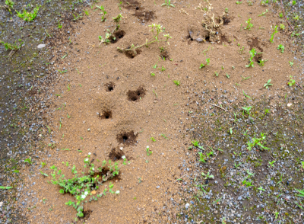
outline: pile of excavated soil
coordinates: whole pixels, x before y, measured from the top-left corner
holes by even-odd
[[[190,123],[187,103],[199,104],[196,100],[190,103],[188,93],[194,90],[203,92],[208,90],[218,94],[228,90],[230,94],[223,105],[216,104],[210,99],[200,106],[200,111],[211,106],[220,110],[228,110],[243,97],[243,92],[256,99],[263,94],[272,95],[279,93],[285,88],[290,76],[299,81],[299,64],[291,53],[297,49],[292,43],[287,30],[280,30],[274,37],[274,44],[269,41],[274,26],[285,22],[270,12],[258,17],[268,8],[255,3],[251,7],[244,3],[239,5],[231,1],[210,1],[211,5],[198,1],[186,2],[182,1],[174,2],[175,7],[161,7],[162,1],[121,1],[103,1],[102,4],[107,12],[106,21],[101,23],[100,10],[93,6],[87,9],[88,15],[74,25],[75,31],[70,40],[59,44],[54,48],[53,68],[60,73],[58,80],[53,85],[52,104],[46,115],[49,127],[45,129],[46,143],[45,151],[40,153],[40,162],[48,164],[43,168],[38,164],[25,167],[27,174],[24,193],[24,213],[32,223],[61,223],[72,222],[76,216],[75,209],[66,205],[66,201],[73,200],[71,195],[59,193],[59,187],[50,183],[51,173],[50,166],[56,165],[68,178],[72,177],[71,170],[65,164],[75,165],[79,171],[83,170],[83,160],[90,153],[96,168],[101,165],[103,160],[113,160],[121,165],[119,178],[107,181],[97,192],[101,191],[112,182],[115,190],[119,190],[121,194],[115,195],[108,194],[97,201],[85,204],[85,219],[87,223],[166,223],[175,220],[182,201],[179,192],[181,187],[187,187],[177,180],[185,178],[181,164],[196,157],[196,153],[189,156],[188,148],[193,139],[188,129]],[[134,54],[120,53],[117,49],[140,45],[153,38],[149,28],[150,24],[160,24],[165,30],[158,39],[164,40],[162,34],[169,34],[172,38],[167,42],[161,42],[142,47]],[[112,18],[121,13],[123,17],[115,40],[107,44],[100,43],[98,36],[105,36],[106,29],[113,30],[115,26]],[[248,68],[250,53],[254,47],[259,54],[253,59],[254,67]],[[249,30],[243,30],[249,17],[254,26]],[[272,86],[267,89],[263,86],[270,78]],[[279,44],[285,45],[284,53],[277,49]],[[208,57],[211,63],[200,69],[201,63],[205,64]],[[123,165],[122,155],[127,158],[127,165]],[[266,61],[264,66],[258,65],[262,58]],[[146,153],[147,145],[152,152],[151,156]],[[41,176],[40,171],[46,173],[50,177]],[[194,167],[189,166],[186,171],[190,171]],[[295,62],[291,68],[289,61]]]

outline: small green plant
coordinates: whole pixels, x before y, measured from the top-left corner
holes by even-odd
[[[46,165],[46,163],[45,162],[41,162],[41,166],[43,169]]]
[[[270,167],[274,167],[274,163],[277,161],[273,160],[275,161],[269,161],[269,165]]]
[[[26,11],[24,8],[23,13],[16,11],[17,12],[17,16],[20,18],[21,18],[25,21],[31,22],[32,21],[35,19],[41,6],[36,6],[36,8],[34,8],[34,9],[31,13]]]
[[[293,6],[297,4],[297,1],[295,0],[293,0],[292,3]]]
[[[27,158],[23,161],[31,165],[33,163],[31,157]]]
[[[247,30],[252,30],[250,29],[254,26],[251,22],[251,18],[250,18],[246,21],[247,25],[244,29]]]
[[[304,190],[294,189],[297,191],[298,191],[299,194],[295,195],[299,197],[304,197]]]
[[[6,186],[0,186],[0,189],[3,190],[8,190],[13,188],[14,187]]]
[[[245,181],[244,179],[242,183],[248,187],[254,186],[253,184],[252,186],[252,181],[247,181],[245,178]]]
[[[15,40],[15,44],[12,44],[4,42],[0,40],[0,44],[4,45],[5,48],[8,52],[8,50],[15,51],[19,50],[24,42],[23,43],[19,38],[19,42],[20,42],[22,43],[17,44]]]
[[[210,61],[210,58],[207,58],[206,60],[206,64],[201,63],[200,68],[201,69],[206,66],[209,65]]]
[[[260,4],[263,6],[264,6],[269,3],[269,0],[262,0]]]
[[[203,171],[201,174],[203,177],[204,175],[204,179],[214,179],[214,175],[211,175],[209,171],[206,175]]]
[[[284,53],[285,47],[281,44],[279,45],[278,45],[277,49],[282,51],[280,52],[283,53]]]
[[[259,190],[262,191],[260,192],[265,191],[265,188],[264,190],[262,186],[261,186],[257,189]]]
[[[284,24],[280,24],[280,28],[281,30],[285,30],[285,25]]]
[[[267,60],[261,59],[258,63],[258,65],[263,66],[265,65],[265,62],[269,61]]]
[[[267,89],[274,84],[271,84],[271,79],[269,79],[264,85],[265,88]]]
[[[219,72],[215,72],[215,74],[214,74],[217,78],[219,76]]]
[[[281,18],[283,18],[283,13],[280,13],[279,16]]]
[[[248,151],[249,150],[251,151],[253,147],[258,146],[262,149],[264,150],[268,150],[270,148],[268,148],[263,145],[266,140],[266,135],[263,133],[261,133],[261,138],[252,138],[250,142],[249,140],[247,143],[248,147]]]
[[[225,12],[228,13],[229,11],[229,9],[227,8],[225,8]]]
[[[294,64],[294,62],[290,61],[289,62],[290,66],[292,67]]]
[[[155,75],[155,73],[152,72],[151,75],[153,78]]]
[[[298,14],[294,14],[294,15],[293,19],[297,21],[301,20],[300,19],[299,15]]]
[[[226,76],[229,80],[230,76],[228,73],[227,74],[226,72]]]
[[[121,52],[125,52],[129,51],[133,52],[134,55],[137,55],[136,49],[140,48],[144,46],[148,47],[151,44],[155,42],[159,43],[160,42],[166,42],[171,38],[172,38],[169,34],[165,34],[163,35],[165,39],[161,40],[159,36],[160,34],[160,33],[164,32],[165,28],[158,24],[153,24],[148,26],[151,27],[150,33],[151,31],[153,35],[153,38],[150,40],[147,39],[145,44],[140,45],[138,46],[134,46],[134,44],[131,45],[131,47],[125,48],[121,48],[117,47],[117,50]]]
[[[58,21],[58,26],[57,24],[58,29],[61,29],[62,27],[62,23],[61,25],[60,21]]]
[[[146,148],[147,157],[148,156],[152,155],[152,151],[150,149],[148,145]]]
[[[96,6],[96,8],[100,9],[102,12],[102,16],[101,21],[104,22],[106,21],[105,14],[106,16],[107,12],[104,8],[104,6]]]
[[[302,169],[304,169],[304,161],[301,161]]]
[[[265,16],[268,11],[268,9],[266,9],[266,11],[259,15],[257,16],[262,17],[260,16]]]
[[[165,0],[165,4],[164,2],[161,6],[167,6],[168,8],[171,7],[175,7],[172,3],[171,5],[171,0]]]
[[[204,148],[203,147],[199,145],[199,141],[195,140],[192,141],[193,146],[201,149],[204,150]]]
[[[236,5],[237,3],[238,5],[243,3],[241,2],[243,1],[236,1]]]
[[[180,85],[180,81],[176,80],[173,81],[176,86],[179,86]]]
[[[201,152],[198,152],[200,158],[199,159],[200,162],[206,163],[206,155]]]
[[[105,37],[104,38],[101,36],[98,37],[101,43],[103,43],[107,44],[111,42],[112,40],[115,41],[116,39],[117,38],[113,35],[115,31],[119,30],[120,26],[120,21],[121,21],[123,17],[122,14],[121,14],[117,15],[118,16],[112,18],[115,23],[116,23],[115,28],[111,32],[108,28],[105,34]]]
[[[156,142],[156,139],[153,137],[149,138],[154,142]]]
[[[6,7],[10,13],[11,15],[12,13],[11,8],[12,10],[15,3],[11,0],[6,0],[5,3],[5,5],[8,7]]]
[[[251,67],[254,67],[253,57],[254,58],[256,54],[256,49],[255,48],[251,48],[253,49],[249,51],[250,54],[249,63],[248,65],[245,66],[249,68]]]
[[[296,84],[296,82],[293,78],[292,80],[292,76],[290,76],[290,80],[289,80],[288,84],[290,87]]]
[[[275,42],[272,40],[274,40],[274,36],[277,32],[278,34],[278,27],[277,24],[274,28],[274,30],[271,36],[270,41],[271,43]]]
[[[246,107],[242,107],[243,111],[244,111],[248,114],[249,114],[251,109],[252,109],[252,106],[248,106]]]

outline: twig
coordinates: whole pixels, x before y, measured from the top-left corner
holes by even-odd
[[[212,104],[212,105],[221,109],[227,112],[227,110],[215,104]]]
[[[281,5],[282,9],[285,19],[288,24],[292,29],[293,30],[294,30],[293,26],[290,24],[286,17],[286,16],[283,3],[282,0],[281,1]]]

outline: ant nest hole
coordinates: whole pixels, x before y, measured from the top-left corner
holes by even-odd
[[[93,211],[91,210],[84,210],[83,213],[83,217],[79,218],[81,220],[88,220],[90,216]]]
[[[110,92],[114,90],[115,86],[116,85],[112,82],[105,84],[106,90],[108,92]]]
[[[118,30],[114,32],[110,39],[111,39],[111,43],[115,43],[119,41],[118,40],[123,38],[125,35],[126,34],[125,31],[121,30]]]
[[[143,88],[142,86],[137,89],[138,90],[133,91],[129,90],[127,94],[129,102],[130,101],[137,101],[141,99],[141,98],[145,96],[146,89],[145,91],[144,86]]]
[[[112,117],[112,111],[108,110],[103,110],[102,113],[98,113],[98,114],[101,120],[102,119],[111,119]]]
[[[118,150],[114,148],[113,148],[109,154],[110,155],[108,155],[111,160],[113,161],[122,160],[122,156],[124,156],[124,154],[122,150]]]
[[[256,61],[256,62],[261,63],[261,62],[263,59],[263,54],[264,53],[260,52],[256,54],[254,58]]]
[[[166,60],[169,59],[169,55],[168,51],[164,49],[165,50],[161,50],[161,55],[160,53],[161,58]]]
[[[129,58],[133,58],[140,54],[141,52],[141,50],[140,49],[130,50],[128,50],[132,47],[128,47],[127,50],[124,51],[125,55]]]
[[[123,132],[117,135],[117,139],[118,143],[124,144],[125,146],[130,145],[134,145],[136,143],[136,139],[138,135],[135,133],[133,132],[135,131],[131,131],[129,132]]]

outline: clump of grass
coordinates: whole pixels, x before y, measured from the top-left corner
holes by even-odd
[[[6,7],[10,13],[11,15],[12,13],[11,8],[12,10],[15,3],[11,0],[6,0],[5,3]]]
[[[176,86],[179,86],[180,85],[180,81],[176,80],[173,81]]]
[[[79,175],[74,164],[70,171],[74,174],[74,177],[68,180],[57,167],[53,165],[49,168],[54,172],[51,174],[52,178],[52,183],[60,187],[59,193],[63,194],[68,193],[75,197],[75,201],[70,200],[64,204],[71,206],[76,209],[77,213],[77,217],[84,217],[84,204],[90,202],[94,200],[97,201],[101,196],[106,195],[107,189],[106,187],[101,194],[94,195],[99,188],[101,184],[113,178],[119,174],[119,168],[117,162],[113,164],[110,160],[108,163],[108,167],[106,168],[107,161],[103,161],[102,167],[99,167],[96,171],[94,165],[94,164],[90,162],[90,152],[84,160],[84,167],[87,171],[86,176],[84,171]],[[110,183],[109,186],[109,192],[114,194],[114,191],[112,189],[114,185]],[[102,172],[103,169],[107,170],[106,174],[102,176],[99,176]],[[115,194],[119,194],[118,190]]]
[[[171,0],[165,0],[165,4],[164,2],[161,6],[167,6],[168,8],[171,7],[175,7],[172,3],[171,5]]]
[[[15,51],[19,50],[24,42],[19,39],[19,42],[21,43],[17,44],[15,40],[15,44],[11,44],[0,40],[0,44],[4,45],[5,49],[8,50]]]
[[[121,48],[117,47],[117,50],[121,52],[132,51],[136,56],[137,52],[135,50],[144,46],[148,47],[151,44],[157,42],[157,43],[162,42],[166,42],[171,38],[172,38],[169,34],[165,34],[163,35],[164,39],[160,39],[159,34],[160,36],[160,33],[164,32],[165,28],[158,24],[153,24],[148,26],[152,28],[151,29],[150,31],[153,35],[152,39],[150,40],[147,39],[145,44],[140,45],[135,47],[133,43],[130,48]]]
[[[207,58],[206,60],[206,64],[201,63],[200,68],[201,69],[208,65],[209,65],[210,61],[210,58]]]
[[[249,51],[250,55],[249,61],[251,62],[247,65],[245,66],[249,68],[251,67],[254,67],[253,57],[254,58],[256,54],[256,49],[255,48],[251,48],[253,49]]]
[[[23,13],[16,11],[17,13],[17,15],[20,19],[21,18],[25,21],[31,22],[32,21],[35,19],[41,6],[37,5],[39,6],[36,6],[36,8],[34,8],[32,12],[27,12],[24,8]]]
[[[104,8],[104,6],[97,6],[95,7],[101,10],[103,14],[102,15],[101,21],[104,22],[106,21],[105,14],[106,16],[107,12]]]

